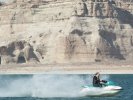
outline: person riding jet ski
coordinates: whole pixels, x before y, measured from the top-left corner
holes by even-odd
[[[98,72],[94,75],[93,80],[93,86],[91,85],[86,85],[82,86],[82,88],[80,92],[80,96],[114,96],[119,93],[122,89],[123,88],[113,83],[112,81],[100,80],[100,73]]]
[[[100,73],[98,72],[94,75],[93,80],[93,86],[96,87],[102,87],[103,85],[103,83],[107,83],[107,81],[105,80],[100,80]]]

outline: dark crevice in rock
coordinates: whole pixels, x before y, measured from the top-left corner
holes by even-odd
[[[84,15],[82,16],[88,16],[88,9],[86,3],[83,3],[84,7]]]
[[[123,9],[117,8],[118,15],[118,19],[121,23],[126,24],[130,24],[133,28],[133,15],[128,11]]]
[[[3,5],[0,1],[0,6],[2,6]]]
[[[83,41],[85,45],[86,43],[85,37],[81,37],[81,38]]]
[[[6,46],[2,46],[1,48],[0,46],[0,54],[3,55],[7,55],[7,47]]]
[[[121,54],[120,46],[119,45],[115,45],[115,47],[112,47],[110,50],[110,57],[112,58],[116,58],[121,60],[125,60],[124,56]]]
[[[82,34],[84,33],[80,30],[76,29],[72,31],[71,34],[76,34],[80,36],[84,35]]]
[[[26,61],[24,57],[23,56],[19,56],[18,59],[17,63],[19,64],[22,63],[26,63]]]
[[[1,55],[0,57],[0,66],[1,64]]]
[[[115,57],[121,60],[125,60],[125,58],[121,53],[120,46],[119,45],[115,45],[115,50],[116,54],[113,54],[117,56]]]
[[[133,46],[133,37],[131,35],[130,42],[131,46]]]
[[[113,58],[113,57],[121,60],[125,60],[124,56],[121,54],[120,46],[116,43],[114,43],[116,40],[116,34],[114,33],[102,30],[101,32],[100,30],[100,34],[99,32],[100,36],[106,41],[101,42],[101,44],[106,45],[105,47],[105,51],[104,48],[100,48],[104,50],[102,50],[104,54],[104,52],[109,52],[110,57]],[[107,45],[108,49],[106,47]]]
[[[12,63],[25,63],[33,61],[34,62],[39,62],[39,60],[37,56],[35,55],[33,47],[28,43],[24,41],[15,41],[13,42],[12,42],[5,46],[0,47],[0,51],[1,57],[2,57],[1,62],[4,62],[1,64]]]
[[[29,58],[34,58],[35,60],[39,62],[39,60],[35,54],[34,51],[33,47],[31,46],[29,50],[30,51],[29,54]],[[31,59],[29,59],[29,60],[30,60]]]
[[[0,1],[0,6],[6,5],[5,4],[5,3]]]
[[[99,34],[100,34],[102,38],[106,40],[112,47],[114,47],[113,42],[114,41],[116,40],[116,36],[115,33],[110,32],[102,30],[101,30]]]
[[[75,50],[76,44],[75,45],[76,40],[73,35],[69,35],[66,39],[66,51],[65,51],[69,59],[72,58],[73,55]]]

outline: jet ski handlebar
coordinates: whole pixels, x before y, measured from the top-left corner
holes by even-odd
[[[101,80],[101,82],[106,83],[108,82],[105,80]]]

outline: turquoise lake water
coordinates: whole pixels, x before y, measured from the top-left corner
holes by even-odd
[[[79,97],[79,95],[78,94],[81,89],[83,85],[91,85],[92,83],[92,79],[93,75],[0,75],[0,100],[133,100],[133,75],[101,75],[101,79],[108,80],[110,80],[114,82],[118,85],[122,87],[123,89],[120,93],[115,96],[111,97]]]

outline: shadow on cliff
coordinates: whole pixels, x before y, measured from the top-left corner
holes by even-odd
[[[133,16],[129,11],[118,8],[116,9],[118,13],[118,19],[121,23],[126,24],[130,24],[133,28]]]
[[[0,1],[0,6],[2,6],[3,5]]]
[[[99,34],[100,34],[101,37],[105,40],[107,44],[109,44],[110,47],[108,48],[110,48],[109,51],[111,58],[115,57],[116,58],[121,60],[125,60],[124,56],[121,54],[120,46],[115,42],[116,40],[116,34],[114,33],[103,30],[101,30]]]
[[[0,57],[0,66],[1,64],[1,55]]]
[[[83,35],[83,31],[82,31],[78,29],[74,29],[71,33],[72,34],[77,34],[78,36],[82,36]]]

